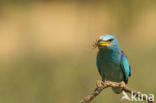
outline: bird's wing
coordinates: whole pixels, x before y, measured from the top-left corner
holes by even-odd
[[[123,70],[124,76],[124,80],[126,84],[128,81],[128,77],[131,76],[131,70],[130,66],[128,62],[128,60],[124,52],[122,50],[121,53],[121,69]]]

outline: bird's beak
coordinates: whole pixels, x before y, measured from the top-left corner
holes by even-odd
[[[109,43],[102,40],[99,40],[97,43],[98,46],[103,47],[108,47],[109,45]]]

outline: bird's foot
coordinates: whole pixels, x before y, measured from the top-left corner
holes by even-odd
[[[103,85],[103,81],[99,80],[97,80],[96,86],[98,87],[102,87]]]
[[[126,85],[124,81],[121,81],[120,83],[120,87],[121,89],[125,87]]]

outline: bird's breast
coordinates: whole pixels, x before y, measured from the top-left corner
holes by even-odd
[[[99,69],[101,73],[100,74],[103,79],[114,81],[118,82],[123,79],[123,74],[121,69],[120,66],[121,57],[120,54],[116,53],[118,52],[114,53],[109,53],[111,54],[107,53],[104,53],[104,51],[101,55],[99,51],[99,54],[97,56],[97,63],[98,69]]]

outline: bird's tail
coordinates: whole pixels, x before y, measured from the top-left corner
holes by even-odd
[[[122,88],[112,88],[112,89],[116,94],[120,94],[122,92]]]

